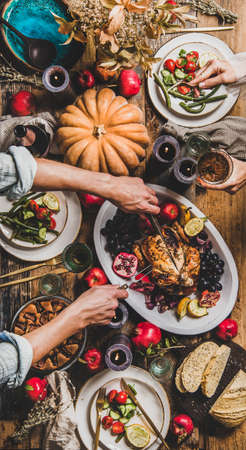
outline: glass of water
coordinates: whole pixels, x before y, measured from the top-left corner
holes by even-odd
[[[152,361],[150,365],[150,369],[149,369],[152,376],[154,378],[158,381],[165,382],[167,382],[171,380],[173,374],[175,363],[171,356],[171,355],[166,353],[164,356],[158,357],[157,357]]]
[[[185,152],[186,156],[193,158],[197,160],[206,153],[210,151],[211,147],[211,143],[210,138],[208,134],[204,132],[199,132],[201,133],[191,133],[188,138],[186,144],[185,148]]]

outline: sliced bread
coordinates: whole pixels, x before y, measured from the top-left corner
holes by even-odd
[[[190,354],[187,359],[184,363],[183,368],[181,374],[181,378],[184,388],[188,392],[192,393],[197,391],[201,383],[203,374],[210,360],[218,350],[219,346],[213,342],[208,341],[201,344],[192,352]]]
[[[231,350],[228,346],[224,345],[220,346],[216,353],[210,360],[203,374],[201,385],[202,390],[203,394],[209,398],[213,396],[215,393],[220,381],[225,369]]]
[[[183,393],[187,392],[183,385],[181,376],[183,368],[185,362],[188,358],[190,356],[187,356],[182,363],[178,368],[176,372],[175,379],[175,383],[178,390],[182,393]]]

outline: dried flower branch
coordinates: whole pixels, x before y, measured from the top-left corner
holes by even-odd
[[[236,14],[231,11],[224,8],[216,2],[213,0],[183,0],[185,1],[179,0],[179,4],[184,5],[189,5],[196,11],[198,11],[202,14],[214,16],[218,17],[220,22],[224,24],[225,23],[230,23],[228,24],[236,23],[238,18]]]
[[[41,77],[37,74],[29,75],[27,76],[20,73],[14,68],[4,56],[4,55],[0,53],[0,73],[1,71],[0,83],[23,83],[30,84],[38,88],[43,88],[43,85]]]

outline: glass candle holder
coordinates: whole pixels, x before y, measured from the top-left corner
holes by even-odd
[[[159,162],[163,164],[167,167],[172,165],[175,160],[176,160],[180,153],[180,146],[178,141],[172,136],[167,135],[163,135],[159,137],[158,137],[154,143],[153,148],[153,154],[158,161]]]
[[[43,83],[45,88],[49,91],[54,94],[58,94],[65,91],[68,88],[70,81],[69,75],[67,71],[63,66],[57,65],[52,65],[47,68],[43,73],[42,80]]]
[[[65,247],[62,254],[63,264],[69,271],[77,273],[83,272],[87,270],[92,266],[93,262],[93,255],[91,249],[84,243],[75,242]]]
[[[173,374],[175,363],[171,356],[172,355],[166,354],[164,356],[155,358],[151,363],[149,369],[152,376],[154,378],[159,381],[163,382],[167,382],[171,380]]]
[[[211,145],[211,141],[208,134],[204,132],[199,132],[201,133],[191,133],[188,138],[186,143],[185,150],[185,155],[195,159],[197,160],[203,155],[209,151],[210,151]]]
[[[115,313],[115,315],[108,326],[111,328],[116,329],[118,329],[122,327],[126,322],[128,318],[128,310],[126,306],[121,302],[120,301],[118,308],[116,308]]]
[[[108,346],[105,353],[105,362],[108,368],[115,371],[121,371],[127,369],[131,365],[133,357],[131,349],[131,342],[129,338],[124,334],[119,334],[114,336],[113,336],[111,340],[109,341]]]
[[[62,279],[59,275],[55,274],[45,274],[39,281],[39,290],[42,295],[56,295],[60,293],[63,285]]]

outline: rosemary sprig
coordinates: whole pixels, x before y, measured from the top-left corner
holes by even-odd
[[[190,5],[195,11],[199,11],[202,14],[213,16],[217,16],[220,22],[224,24],[225,23],[230,23],[228,24],[236,23],[238,18],[238,16],[230,10],[228,10],[224,8],[216,2],[213,0],[179,0],[178,3],[182,5]]]

